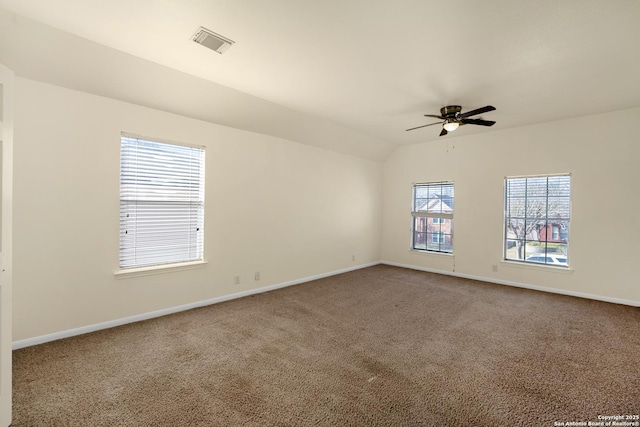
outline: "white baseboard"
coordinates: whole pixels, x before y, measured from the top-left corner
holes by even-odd
[[[88,333],[158,317],[239,298],[270,291],[307,282],[381,264],[416,270],[476,280],[492,283],[583,298],[636,307],[640,307],[640,302],[585,293],[546,287],[479,276],[464,274],[448,271],[386,261],[379,261],[365,264],[276,284],[186,304],[100,323],[54,333],[13,342],[12,348],[15,350],[44,343]]]
[[[381,264],[422,271],[470,279],[492,283],[534,290],[565,295],[583,298],[618,304],[631,306],[640,307],[640,301],[636,301],[610,297],[573,291],[528,284],[491,278],[479,276],[464,274],[448,271],[427,268],[413,265],[397,263],[388,261],[380,261]]]
[[[188,310],[248,296],[278,289],[303,283],[336,275],[380,264],[378,261],[334,271],[258,288],[195,302],[131,316],[63,331],[17,341],[13,341],[12,348],[15,350],[44,343],[88,333],[132,323]]]

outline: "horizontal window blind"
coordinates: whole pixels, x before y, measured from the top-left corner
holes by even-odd
[[[120,268],[129,268],[201,260],[203,259],[204,213],[204,149],[200,148],[154,141],[123,135],[121,139],[120,202]]]

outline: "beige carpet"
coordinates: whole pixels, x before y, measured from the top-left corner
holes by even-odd
[[[595,421],[599,415],[632,414],[640,413],[640,309],[526,290],[380,265],[362,270],[217,305],[33,347],[14,352],[14,426],[508,426],[553,426],[555,421]]]

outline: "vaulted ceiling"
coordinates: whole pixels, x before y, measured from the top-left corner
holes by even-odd
[[[482,116],[498,122],[494,127],[464,126],[443,139],[640,106],[640,2],[636,0],[451,0],[321,0],[0,0],[0,60],[22,76],[252,131],[264,133],[376,160],[383,160],[396,146],[438,139],[439,125],[407,132],[407,128],[434,122],[423,114],[437,114],[443,105],[457,104],[468,110],[491,104],[498,109]],[[236,42],[227,52],[221,55],[194,43],[190,38],[201,25]]]

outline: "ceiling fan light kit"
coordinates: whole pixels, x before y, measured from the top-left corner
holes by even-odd
[[[484,126],[491,126],[497,122],[480,119],[471,119],[468,117],[487,112],[496,110],[496,108],[490,105],[463,113],[461,113],[463,107],[456,105],[442,107],[440,110],[440,115],[433,115],[425,114],[425,117],[430,117],[440,119],[443,121],[406,129],[406,131],[417,129],[438,124],[442,124],[442,130],[439,136],[443,136],[450,132],[455,131],[459,126],[468,124]]]
[[[459,124],[457,121],[451,120],[449,120],[449,119],[445,121],[443,125],[443,128],[449,132],[455,131],[459,126]]]

